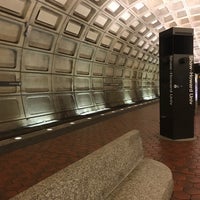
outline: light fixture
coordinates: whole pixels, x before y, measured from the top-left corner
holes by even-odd
[[[138,11],[139,10],[144,7],[144,4],[140,2],[136,4],[135,7]]]
[[[135,43],[136,42],[138,38],[135,36],[133,36],[130,41],[133,43]]]
[[[57,2],[63,4],[61,5],[67,4],[65,3],[69,0],[54,0]]]
[[[138,44],[139,47],[143,46],[144,43],[146,43],[142,40],[140,40]]]
[[[152,14],[149,12],[148,12],[143,16],[147,18],[151,16]]]
[[[145,36],[148,38],[150,38],[153,34],[154,33],[150,32]]]
[[[95,21],[95,23],[101,26],[102,27],[105,25],[108,19],[105,17],[100,15],[99,17],[98,15]]]
[[[75,9],[75,13],[80,15],[84,17],[82,18],[87,18],[89,15],[92,9],[83,4],[78,4],[77,8]]]
[[[116,34],[119,30],[120,28],[121,27],[117,24],[112,24],[110,27],[110,31]]]
[[[136,20],[130,25],[135,28],[139,25],[139,22]]]
[[[158,20],[154,20],[150,23],[153,24],[154,24],[158,22]]]
[[[107,9],[111,11],[113,13],[121,6],[115,1],[113,1],[108,5]]]
[[[19,136],[14,138],[16,140],[21,140],[23,138]]]
[[[160,25],[155,28],[158,30],[159,30],[163,28],[163,27],[164,26]]]
[[[59,121],[57,120],[50,120],[46,119],[46,120],[38,122],[38,123],[31,124],[26,127],[30,127],[30,128],[39,126],[48,124]],[[49,121],[46,121],[47,120]]]
[[[148,29],[146,27],[142,27],[139,32],[142,33],[143,33]]]
[[[146,50],[151,46],[149,44],[145,44],[144,49]],[[147,55],[146,54],[146,56],[147,56]]]
[[[122,14],[120,18],[125,21],[127,21],[131,16],[132,15],[128,12],[126,12]]]
[[[157,36],[154,36],[152,39],[153,43],[154,42],[157,40]]]

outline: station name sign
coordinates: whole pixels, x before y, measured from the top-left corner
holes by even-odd
[[[193,56],[189,56],[189,92],[188,90],[189,94],[189,104],[192,105],[194,104],[194,79],[193,64]]]
[[[194,78],[193,61],[193,55],[191,55],[187,57],[187,62],[185,66],[182,67],[188,67],[188,70],[185,70],[189,73],[185,74],[178,74],[175,76],[185,76],[188,83],[187,84],[183,83],[182,85],[178,85],[176,82],[174,75],[174,68],[173,64],[174,60],[174,57],[172,56],[169,57],[169,105],[172,106],[173,104],[174,98],[174,94],[175,90],[186,89],[182,87],[189,87],[187,88],[188,96],[188,104],[191,106],[195,105],[194,104]]]

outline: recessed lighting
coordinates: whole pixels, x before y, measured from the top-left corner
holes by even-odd
[[[67,1],[68,0],[55,0],[55,1],[64,5]]]
[[[112,12],[114,13],[120,6],[117,2],[113,1],[108,5],[108,7],[107,8]]]
[[[158,22],[158,20],[155,20],[150,23],[153,24],[154,24]]]
[[[148,49],[150,45],[148,44],[147,43],[144,47],[145,51],[146,50]],[[145,56],[146,60],[148,57],[146,54]]]
[[[52,131],[54,129],[50,128],[45,129],[48,131]]]
[[[95,23],[100,25],[103,26],[105,25],[108,20],[109,19],[103,16],[98,16],[95,21]]]
[[[144,16],[147,18],[152,15],[150,12],[147,12]]]
[[[76,123],[75,122],[71,122],[68,124],[72,125]]]
[[[148,38],[152,36],[153,34],[154,33],[150,32],[145,36]]]
[[[126,22],[131,16],[132,15],[128,12],[124,12],[126,13],[122,14],[121,19],[125,20]]]
[[[157,39],[157,37],[155,35],[152,39],[152,41],[156,41]]]
[[[139,10],[144,7],[144,4],[142,3],[137,3],[135,6],[136,9]]]
[[[146,27],[142,27],[139,32],[142,33],[143,33],[148,29]]]
[[[89,117],[87,119],[89,120],[93,118]]]
[[[101,116],[104,116],[106,114],[101,114]]]
[[[13,139],[17,140],[21,140],[23,138],[21,137],[16,137]]]
[[[161,25],[160,25],[155,28],[158,30],[162,28],[164,27]]]
[[[135,28],[140,24],[139,21],[135,21],[130,25]]]

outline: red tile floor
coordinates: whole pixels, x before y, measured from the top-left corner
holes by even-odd
[[[0,155],[0,200],[6,200],[59,170],[74,162],[132,129],[139,129],[141,133],[146,156],[151,157],[164,163],[171,168],[174,177],[175,185],[172,200],[181,200],[185,199],[190,200],[200,200],[200,108],[195,117],[195,130],[196,140],[184,142],[171,141],[165,140],[159,137],[159,103],[153,103],[134,109],[129,109],[129,110],[105,119],[100,120],[92,124],[69,132],[66,128],[66,133],[53,139],[44,140],[28,146],[19,148],[15,150]]]

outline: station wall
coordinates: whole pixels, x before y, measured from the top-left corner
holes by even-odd
[[[147,25],[150,17],[139,18],[138,15],[143,16],[141,8],[139,15],[134,2],[125,3],[125,1],[93,0],[0,0],[0,109],[0,123],[1,131],[7,131],[21,127],[35,125],[67,118],[78,115],[101,111],[108,108],[128,104],[154,99],[159,96],[158,85],[159,78],[158,73],[158,44],[154,34]],[[112,3],[117,3],[115,8]]]

